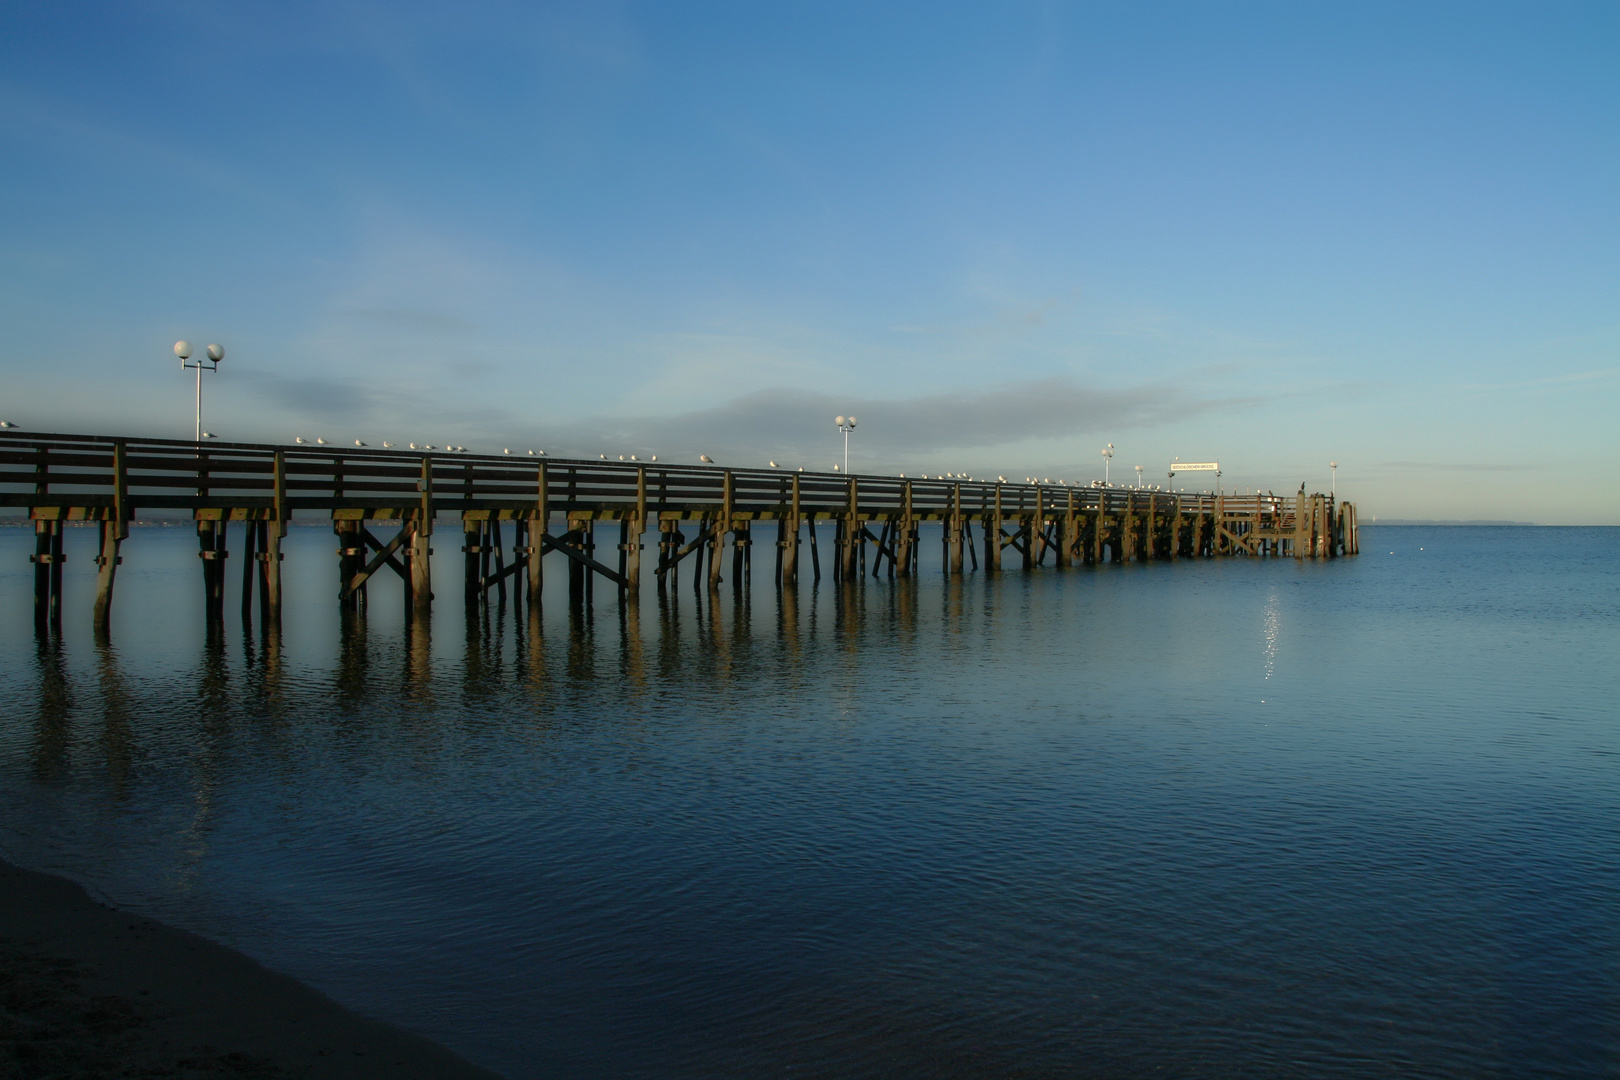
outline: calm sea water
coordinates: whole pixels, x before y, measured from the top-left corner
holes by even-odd
[[[404,1024],[512,1077],[1594,1077],[1620,1072],[1620,529],[1383,528],[1364,529],[1364,555],[1327,563],[1229,559],[944,579],[932,544],[917,582],[805,586],[785,605],[762,577],[749,601],[679,592],[628,617],[604,589],[588,619],[551,602],[538,635],[506,611],[469,623],[458,602],[439,602],[431,634],[404,634],[397,588],[379,588],[365,625],[340,624],[330,532],[295,528],[289,542],[290,604],[281,648],[245,639],[233,613],[223,642],[204,640],[194,536],[186,529],[141,529],[125,547],[112,648],[97,650],[88,625],[91,531],[69,534],[69,616],[60,646],[37,643],[31,630],[28,532],[0,529],[0,852],[25,865],[69,874],[110,900],[223,940],[363,1011]]]

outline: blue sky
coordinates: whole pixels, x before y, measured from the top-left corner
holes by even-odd
[[[1222,461],[1225,483],[1279,490],[1327,486],[1327,460],[1364,515],[1620,523],[1620,137],[1620,8],[1612,4],[585,5],[245,4],[176,3],[9,5],[0,14],[0,415],[29,429],[188,436],[192,389],[167,350],[177,337],[227,345],[225,369],[207,385],[207,426],[229,439],[290,441],[294,435],[507,446],[829,467],[841,454],[834,413],[857,414],[856,469],[1094,478],[1112,441],[1116,474],[1140,463],[1157,478],[1171,459]]]

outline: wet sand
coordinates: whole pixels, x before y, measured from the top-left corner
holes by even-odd
[[[58,1076],[93,1077],[272,1077],[428,1080],[490,1080],[498,1075],[470,1064],[425,1038],[357,1014],[294,979],[268,970],[242,954],[193,934],[99,904],[74,882],[0,863],[0,1078]]]

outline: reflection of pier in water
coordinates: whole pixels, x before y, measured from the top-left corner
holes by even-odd
[[[794,702],[838,693],[843,679],[817,676],[813,657],[847,674],[875,648],[916,650],[931,629],[954,635],[1016,597],[971,578],[949,578],[925,588],[862,590],[822,584],[754,596],[729,592],[671,593],[605,609],[563,609],[535,619],[515,599],[496,600],[467,619],[371,624],[358,612],[341,620],[331,651],[291,658],[279,634],[204,635],[193,650],[154,666],[150,641],[86,642],[78,648],[60,635],[42,635],[32,641],[32,663],[10,673],[13,687],[34,681],[19,719],[33,776],[41,785],[88,784],[113,803],[150,797],[151,784],[172,784],[186,792],[176,825],[181,877],[197,872],[212,847],[211,833],[230,803],[223,793],[247,755],[262,755],[268,767],[294,769],[301,752],[335,761],[365,754],[383,737],[390,750],[435,766],[451,760],[445,739],[487,722],[508,734],[554,730],[589,717],[627,723],[655,702],[678,702],[703,714],[715,703],[763,694],[790,709]]]
[[[756,524],[775,552],[768,578],[789,592],[805,577],[821,580],[825,541],[828,573],[835,583],[914,576],[925,567],[923,529],[939,531],[938,571],[951,576],[999,572],[1009,551],[1023,569],[1238,555],[1328,558],[1358,551],[1355,508],[1326,494],[1242,496],[1036,482],[1017,484],[939,477],[885,477],[645,463],[304,448],[0,432],[0,505],[27,509],[35,527],[35,623],[44,630],[60,625],[64,523],[94,520],[100,529],[94,625],[107,633],[116,571],[138,511],[188,511],[196,522],[206,618],[211,628],[224,621],[230,526],[238,522],[241,614],[274,628],[280,621],[282,541],[294,517],[329,517],[338,541],[336,595],[344,612],[358,615],[378,574],[396,573],[416,622],[427,616],[434,595],[432,535],[451,513],[459,518],[462,594],[470,613],[507,598],[536,611],[543,593],[547,553],[566,565],[570,602],[587,606],[601,577],[631,612],[643,601],[642,553],[652,535],[659,553],[654,571],[659,596],[679,587],[684,566],[694,591],[747,596],[752,581]],[[598,534],[616,525],[616,556],[599,559]],[[372,532],[384,522],[397,531],[390,538]]]

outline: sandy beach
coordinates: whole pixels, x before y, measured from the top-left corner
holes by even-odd
[[[467,1063],[426,1038],[357,1014],[294,979],[269,970],[233,950],[190,933],[100,904],[69,880],[0,863],[0,1078],[63,1077],[273,1077],[436,1080],[490,1080],[498,1075]]]

